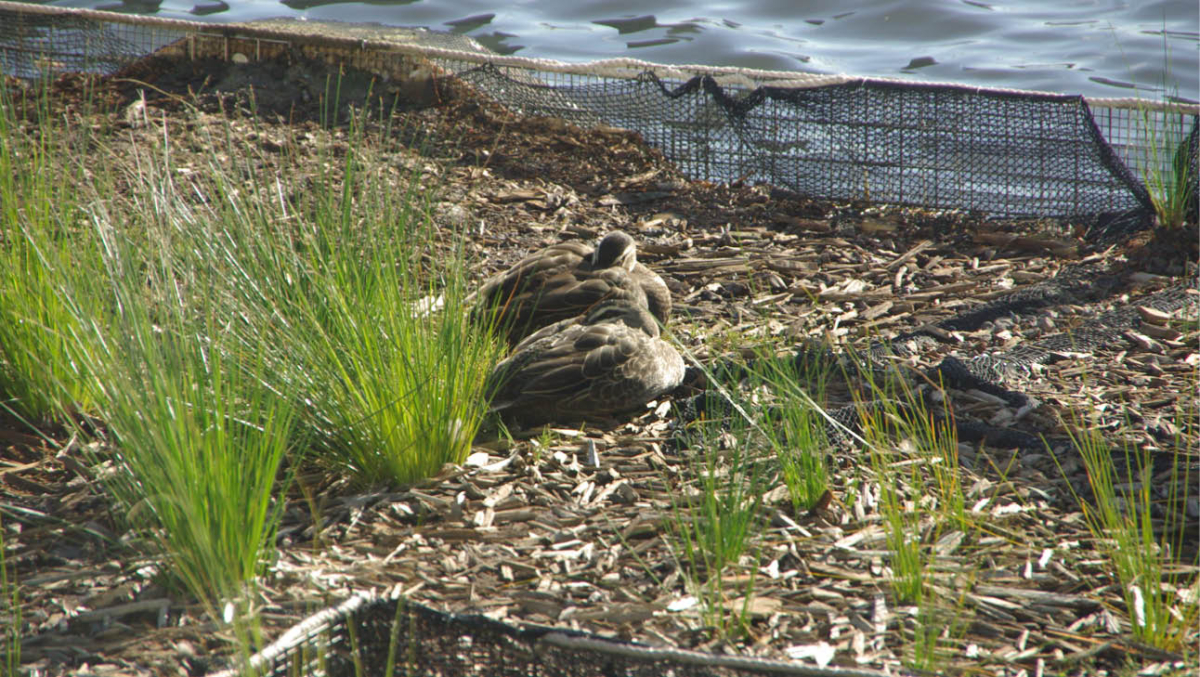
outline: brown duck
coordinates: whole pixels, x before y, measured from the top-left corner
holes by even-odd
[[[492,278],[473,296],[475,317],[495,322],[512,345],[542,327],[583,314],[601,301],[612,299],[625,300],[646,307],[659,322],[666,323],[671,309],[670,293],[661,277],[637,261],[636,245],[632,237],[622,231],[611,231],[593,248],[580,242],[566,242],[553,245],[528,256],[507,271]]]
[[[604,301],[592,309],[587,315],[560,321],[529,336],[516,347],[513,354],[495,367],[488,380],[488,392],[493,394],[491,409],[511,421],[529,425],[553,421],[561,423],[605,419],[617,414],[637,409],[649,401],[676,388],[683,379],[685,368],[679,353],[660,337],[659,323],[645,308],[626,299]]]

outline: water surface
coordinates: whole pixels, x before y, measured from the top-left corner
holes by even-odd
[[[719,0],[702,5],[678,0],[582,0],[574,3],[525,0],[375,0],[361,3],[305,0],[59,0],[48,4],[217,22],[242,21],[278,16],[424,27],[466,34],[501,53],[578,62],[603,58],[630,57],[667,64],[697,64],[874,76],[889,76],[1107,97],[1140,95],[1156,98],[1164,94],[1195,103],[1200,97],[1200,10],[1197,0],[996,0]]]

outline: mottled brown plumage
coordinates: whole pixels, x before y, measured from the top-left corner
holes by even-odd
[[[597,305],[587,315],[561,321],[543,328],[520,343],[509,358],[498,364],[489,377],[489,392],[493,393],[492,409],[509,419],[525,424],[595,420],[637,409],[649,401],[676,388],[684,376],[683,360],[675,349],[661,338],[658,322],[646,309],[627,300],[610,300]]]
[[[595,248],[579,242],[566,242],[550,246],[527,257],[507,271],[490,279],[473,297],[476,318],[491,318],[505,334],[510,344],[514,344],[540,328],[584,313],[604,300],[624,300],[646,307],[661,322],[666,322],[671,308],[670,294],[662,278],[636,260],[636,244],[629,235],[621,231],[613,231],[606,235]]]

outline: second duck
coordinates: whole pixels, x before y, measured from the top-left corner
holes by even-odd
[[[475,317],[494,322],[512,346],[544,326],[583,314],[604,300],[623,300],[645,307],[658,322],[666,323],[671,309],[670,292],[660,276],[637,261],[636,241],[624,231],[611,231],[593,248],[581,242],[566,242],[553,245],[528,256],[510,269],[488,280],[473,297]]]

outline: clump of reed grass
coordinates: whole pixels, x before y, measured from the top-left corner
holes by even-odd
[[[833,371],[833,365],[821,351],[806,351],[781,357],[773,351],[759,351],[751,371],[751,382],[775,395],[770,406],[775,415],[772,424],[762,428],[768,444],[779,462],[782,476],[795,512],[812,509],[829,490],[829,471],[824,460],[830,443],[826,431],[826,421],[817,409],[825,399],[825,392]]]
[[[70,360],[71,345],[67,334],[77,321],[60,294],[61,274],[72,269],[74,258],[88,256],[70,236],[83,219],[77,203],[81,168],[70,161],[85,131],[64,129],[45,123],[35,134],[27,131],[23,114],[34,120],[49,121],[49,98],[45,87],[28,90],[0,87],[0,188],[0,399],[2,406],[24,420],[39,421],[50,419],[63,409],[91,407],[81,376]]]
[[[348,147],[342,159],[326,158],[311,190],[297,191],[297,186],[261,186],[252,206],[238,202],[244,189],[230,177],[216,173],[208,206],[217,229],[205,238],[204,257],[237,281],[224,290],[238,320],[234,330],[247,346],[266,345],[264,382],[301,404],[303,425],[311,432],[321,460],[367,484],[405,484],[435,473],[446,463],[462,463],[486,410],[484,377],[498,356],[498,344],[463,312],[466,294],[464,253],[458,244],[434,250],[434,242],[462,242],[450,233],[436,231],[426,215],[427,194],[418,174],[397,172],[384,160],[382,148],[356,124],[347,132]],[[291,202],[277,198],[282,194],[302,195]]]
[[[1194,175],[1195,160],[1194,147],[1191,143],[1189,121],[1194,126],[1196,116],[1142,105],[1135,112],[1146,143],[1142,165],[1142,178],[1148,190],[1160,227],[1171,229],[1182,227],[1190,218],[1195,218],[1197,194],[1197,182],[1200,178]]]
[[[704,417],[690,425],[682,437],[693,456],[692,473],[696,486],[673,502],[674,551],[687,573],[687,589],[700,606],[703,623],[717,636],[747,635],[753,613],[758,554],[752,550],[765,525],[764,495],[779,482],[786,484],[794,510],[806,510],[816,504],[827,491],[828,475],[823,458],[827,445],[822,421],[815,415],[810,390],[821,400],[829,368],[821,362],[779,357],[774,349],[764,347],[754,352],[753,359],[716,370],[704,369],[711,388]],[[749,574],[733,573],[745,567]]]
[[[1105,441],[1095,426],[1073,424],[1072,440],[1083,461],[1091,494],[1090,501],[1076,495],[1088,528],[1119,581],[1133,637],[1146,644],[1175,653],[1195,650],[1196,627],[1200,617],[1200,577],[1193,573],[1200,556],[1187,550],[1185,510],[1196,484],[1190,470],[1198,440],[1194,425],[1196,410],[1194,403],[1177,411],[1178,434],[1168,449],[1157,452],[1146,446],[1135,447],[1125,442],[1115,449]],[[1167,490],[1165,497],[1156,496],[1155,454],[1170,455],[1170,465],[1166,473]],[[1156,514],[1156,505],[1163,508],[1161,517]],[[1178,573],[1192,569],[1193,574]]]
[[[770,458],[768,431],[746,411],[750,403],[742,394],[739,382],[746,371],[741,364],[731,370],[714,371],[702,366],[712,391],[702,406],[706,413],[686,428],[681,439],[692,459],[690,476],[695,483],[672,495],[671,548],[685,575],[685,588],[698,605],[703,626],[716,637],[745,636],[749,631],[758,559],[750,550],[763,525],[763,497],[772,480],[763,463]],[[750,575],[731,573],[744,567]]]
[[[222,601],[242,595],[265,565],[281,505],[276,494],[285,457],[300,446],[295,403],[269,389],[260,375],[266,370],[261,350],[246,350],[231,335],[218,287],[224,282],[212,269],[190,267],[187,252],[195,248],[186,238],[191,214],[176,197],[170,176],[144,157],[127,196],[114,200],[94,200],[87,208],[92,228],[73,239],[83,246],[71,270],[61,270],[61,295],[74,317],[69,339],[72,363],[79,365],[110,450],[93,461],[111,466],[106,485],[126,508],[130,526],[148,538],[164,556],[167,573],[217,617]]]
[[[422,478],[465,456],[486,405],[482,384],[498,350],[493,339],[470,324],[462,310],[465,269],[460,245],[435,249],[434,243],[459,240],[434,228],[425,214],[434,186],[390,161],[397,149],[390,136],[370,136],[352,123],[337,151],[327,149],[315,177],[286,149],[276,165],[264,161],[262,147],[239,146],[230,122],[185,143],[212,149],[203,171],[180,171],[176,131],[147,119],[143,143],[113,153],[106,138],[88,138],[87,151],[115,161],[89,164],[89,181],[71,185],[74,155],[60,151],[80,142],[79,131],[51,115],[46,102],[30,129],[18,124],[7,106],[0,129],[6,152],[0,158],[1,214],[6,227],[0,243],[0,318],[0,383],[12,403],[39,417],[56,412],[66,421],[83,410],[100,422],[78,432],[103,438],[94,460],[134,530],[163,555],[166,575],[202,602],[215,618],[225,618],[222,603],[242,598],[271,557],[275,528],[292,471],[310,459],[365,484],[400,484]],[[419,302],[434,294],[443,300],[441,312],[425,312]]]
[[[1177,84],[1171,82],[1172,58],[1168,41],[1168,33],[1164,26],[1162,81],[1157,85],[1158,101],[1138,98],[1138,104],[1134,110],[1136,130],[1140,136],[1139,156],[1134,158],[1148,192],[1160,227],[1175,229],[1196,218],[1200,177],[1195,175],[1197,160],[1195,139],[1193,133],[1196,129],[1197,115],[1185,112],[1171,102],[1179,100]],[[1131,72],[1131,80],[1138,86]]]
[[[979,527],[968,514],[952,414],[947,410],[935,416],[919,388],[899,373],[899,366],[880,369],[855,362],[860,366],[854,371],[865,387],[855,395],[864,447],[869,457],[870,474],[891,557],[889,583],[898,603],[914,607],[912,639],[907,650],[906,665],[919,670],[939,670],[965,632],[971,615],[963,594],[954,594],[953,589],[967,590],[975,574],[970,570],[950,572],[948,581],[936,586],[934,573],[938,568],[938,544],[946,541],[963,542],[979,531]]]
[[[748,554],[754,539],[762,528],[763,498],[767,485],[761,457],[761,434],[752,422],[736,415],[732,418],[702,421],[690,431],[688,447],[694,453],[692,469],[697,485],[673,500],[673,530],[676,553],[687,573],[687,588],[701,606],[703,623],[717,636],[743,635],[747,632],[758,557]],[[729,571],[745,563],[751,573],[740,586],[730,583]]]

